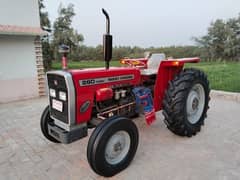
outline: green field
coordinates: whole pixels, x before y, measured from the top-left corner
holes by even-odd
[[[233,92],[240,92],[240,62],[236,63],[232,62],[231,63],[219,62],[205,63],[207,62],[200,62],[202,63],[194,64],[189,64],[185,67],[193,67],[201,69],[208,75],[208,78],[210,82],[211,88],[217,90],[221,90]],[[69,62],[69,68],[79,68],[96,67],[100,67],[104,66],[104,62],[102,61],[82,61],[80,62]],[[59,62],[54,62],[52,66],[54,70],[55,69],[61,69],[61,63]],[[120,65],[118,61],[111,61],[111,66],[118,66]]]
[[[229,63],[221,62],[205,63],[201,62],[203,63],[195,64],[190,64],[186,66],[189,67],[193,67],[201,69],[208,75],[208,80],[209,78],[211,88],[216,90],[220,90],[234,92],[240,92],[240,62],[236,63],[233,62]]]

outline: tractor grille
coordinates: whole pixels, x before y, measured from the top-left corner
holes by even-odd
[[[56,94],[56,97],[52,97],[49,92],[50,108],[50,115],[54,118],[62,122],[67,124],[69,123],[68,110],[68,91],[65,79],[63,76],[54,74],[47,74],[47,78],[49,90],[51,89],[55,90]],[[53,107],[53,101],[55,100],[62,105],[62,111],[57,110],[54,108]],[[66,99],[65,101],[60,99],[59,94],[60,91],[66,93]]]

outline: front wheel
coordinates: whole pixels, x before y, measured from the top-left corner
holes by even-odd
[[[50,141],[56,143],[61,143],[53,137],[49,135],[48,130],[48,123],[52,123],[53,121],[53,119],[51,119],[49,110],[49,106],[47,106],[44,110],[41,117],[40,124],[41,130],[44,136]]]
[[[206,118],[207,114],[208,107],[209,101],[209,94],[210,90],[209,87],[209,83],[206,76],[202,71],[195,69],[184,69],[184,70],[171,81],[170,80],[169,86],[165,94],[163,102],[163,114],[165,118],[165,122],[168,128],[174,133],[181,136],[186,136],[190,137],[200,131],[201,127],[204,123],[204,119]]]
[[[113,176],[127,167],[130,163],[134,157],[137,149],[138,143],[138,131],[136,125],[130,120],[126,118],[122,117],[113,117],[108,119],[107,119],[97,126],[90,138],[87,149],[87,155],[88,161],[92,169],[98,174],[107,177]]]

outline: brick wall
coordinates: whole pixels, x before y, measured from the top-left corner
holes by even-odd
[[[39,89],[38,87],[39,96],[45,96],[46,94],[46,90],[45,92],[46,87],[45,80],[45,75],[43,63],[42,50],[41,41],[39,36],[37,36],[34,43],[35,43],[35,47],[36,61],[37,70],[38,80],[38,85]]]

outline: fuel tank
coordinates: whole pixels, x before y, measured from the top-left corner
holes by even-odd
[[[108,69],[102,68],[90,68],[86,69],[68,70],[72,74],[73,82],[75,87],[76,99],[76,118],[77,124],[89,121],[91,119],[92,107],[94,103],[95,94],[98,89],[105,88],[111,88],[129,86],[134,86],[139,85],[141,80],[140,77],[140,70],[136,68],[130,67],[112,67]]]

